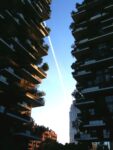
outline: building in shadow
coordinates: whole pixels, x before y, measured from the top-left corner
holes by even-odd
[[[34,122],[31,116],[31,109],[37,107],[44,106],[44,92],[40,91],[37,87],[42,81],[42,79],[46,78],[46,72],[44,72],[48,70],[48,65],[42,61],[42,57],[48,55],[48,46],[45,44],[44,39],[45,36],[48,36],[50,29],[45,26],[43,22],[50,18],[50,6],[51,0],[13,0],[9,1],[5,0],[0,2],[0,149],[3,150],[15,149],[18,150],[27,150],[29,141],[34,140],[39,140],[38,136],[33,132],[33,128]]]
[[[75,99],[76,100],[75,105],[80,111],[77,116],[79,122],[78,124],[79,128],[79,132],[75,135],[75,139],[80,142],[97,142],[104,141],[113,142],[113,127],[112,129],[113,123],[113,41],[112,43],[113,37],[113,23],[112,25],[113,17],[113,1],[109,0],[85,0],[80,4],[76,4],[76,11],[72,11],[73,22],[70,27],[72,29],[72,33],[75,39],[75,41],[72,47],[72,55],[77,59],[72,65],[73,73],[72,71],[73,77],[77,82],[76,88]]]

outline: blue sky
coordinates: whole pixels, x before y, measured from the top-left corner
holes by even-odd
[[[50,36],[57,60],[60,70],[62,76],[63,88],[59,78],[58,73],[51,49],[49,49],[49,53],[48,56],[44,57],[44,62],[47,62],[49,65],[49,70],[47,73],[47,79],[43,80],[42,84],[39,89],[44,91],[46,92],[45,101],[45,106],[43,107],[33,109],[32,114],[33,118],[34,118],[36,123],[40,125],[44,125],[52,129],[57,133],[59,142],[64,143],[69,142],[69,109],[72,102],[72,98],[71,94],[73,91],[75,87],[75,81],[72,77],[71,72],[72,72],[71,68],[71,64],[76,60],[71,56],[71,45],[73,44],[74,40],[70,31],[69,27],[72,21],[71,15],[71,11],[76,9],[75,8],[75,3],[78,2],[82,3],[82,0],[74,1],[76,0],[52,0],[51,9],[52,11],[50,20],[46,22],[47,26],[50,27],[51,31]]]

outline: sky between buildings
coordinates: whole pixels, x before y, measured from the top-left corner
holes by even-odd
[[[70,142],[69,141],[69,112],[70,106],[72,102],[72,98],[71,94],[75,88],[75,81],[72,77],[71,72],[72,72],[71,65],[75,60],[71,55],[71,46],[74,42],[71,32],[69,28],[70,25],[72,21],[71,15],[71,11],[76,9],[75,8],[75,3],[78,2],[82,3],[82,0],[52,0],[51,9],[52,11],[50,20],[46,22],[47,26],[50,27],[51,31],[50,36],[52,44],[54,48],[55,54],[60,70],[61,75],[59,80],[59,76],[58,72],[52,53],[51,49],[49,49],[49,53],[48,56],[44,57],[44,62],[47,62],[49,65],[49,70],[47,73],[47,79],[43,80],[42,84],[39,89],[44,91],[46,92],[45,101],[45,105],[46,106],[33,109],[32,114],[33,118],[34,118],[36,123],[40,125],[43,125],[50,128],[56,132],[58,136],[58,141],[62,143]]]

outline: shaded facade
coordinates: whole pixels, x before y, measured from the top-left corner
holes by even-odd
[[[78,121],[79,130],[75,137],[76,141],[89,141],[93,142],[104,141],[112,141],[113,139],[113,82],[113,41],[112,43],[113,37],[113,1],[109,0],[85,0],[80,4],[76,4],[76,9],[78,10],[72,12],[72,17],[74,21],[71,25],[72,33],[76,41],[72,46],[73,50],[72,51],[72,55],[77,59],[71,66],[73,70],[72,75],[73,73],[73,78],[77,81],[76,90],[74,96],[76,100],[75,105],[81,111],[77,114],[79,123]]]
[[[42,57],[48,55],[48,46],[45,44],[44,39],[45,36],[48,36],[49,32],[49,28],[45,27],[43,21],[44,21],[50,18],[50,6],[51,0],[13,0],[9,1],[5,0],[0,2],[0,149],[7,150],[11,149],[22,150],[28,150],[28,144],[30,140],[38,140],[37,136],[33,130],[34,121],[31,117],[31,109],[35,107],[44,106],[44,92],[37,90],[37,86],[43,81],[41,80],[47,77],[45,72],[48,68],[47,64],[42,62]]]

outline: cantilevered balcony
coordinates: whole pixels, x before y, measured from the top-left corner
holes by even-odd
[[[18,101],[17,106],[14,106],[21,110],[26,110],[31,111],[31,107],[30,106],[29,107],[27,103],[23,101],[24,102],[19,102]]]
[[[47,75],[46,74],[42,69],[37,66],[33,64],[30,64],[30,68],[32,71],[32,72],[36,73],[38,77],[42,79],[46,78]]]
[[[36,57],[33,55],[31,54],[33,53],[28,52],[26,48],[25,50],[25,48],[20,42],[18,38],[14,38],[13,40],[12,38],[12,42],[14,45],[15,50],[17,53],[18,54],[23,57],[24,60],[25,58],[26,62],[29,58],[31,61],[36,61]]]
[[[91,71],[87,71],[83,70],[84,71],[76,71],[72,73],[74,78],[74,79],[78,80],[81,79],[85,79],[89,78],[93,75]]]
[[[103,129],[103,132],[100,133],[100,137],[98,131],[96,131],[96,134],[95,132],[93,136],[92,133],[85,133],[77,134],[75,135],[75,139],[82,142],[89,141],[95,142],[102,141],[109,141],[110,139],[110,132],[106,131],[106,129]]]
[[[8,68],[4,68],[1,72],[1,74],[8,78],[9,78],[10,81],[18,81],[18,82],[22,79],[17,75],[16,75],[13,68],[9,67]]]
[[[103,9],[107,12],[113,12],[113,3],[111,4],[110,4],[106,7]]]
[[[80,99],[81,100],[76,100],[75,102],[75,106],[79,108],[87,108],[95,105],[95,101],[94,100]]]
[[[1,75],[0,76],[0,93],[2,89],[3,90],[7,90],[8,86],[7,78]]]
[[[83,133],[83,134],[78,135],[80,136],[76,135],[75,134],[75,139],[78,141],[84,142],[83,141],[85,142],[86,141],[98,141],[99,140],[97,136],[93,137],[91,137],[91,135],[87,133]]]
[[[75,36],[76,39],[84,38],[85,34],[86,36],[87,31],[87,27],[80,27],[78,28],[72,32],[73,36]]]
[[[25,131],[24,131],[20,132],[22,131],[14,133],[13,136],[18,137],[19,137],[30,140],[40,140],[37,138],[38,137],[33,134],[32,133],[31,131],[27,130]]]
[[[81,58],[85,58],[83,57],[87,56],[87,54],[91,53],[90,48],[91,47],[84,47],[86,48],[78,49],[80,48],[76,48],[72,51],[72,55],[77,58],[80,59]]]
[[[79,11],[80,11],[84,9],[88,9],[91,8],[89,9],[95,8],[95,10],[98,6],[102,5],[101,6],[103,5],[103,0],[94,0],[92,1],[91,1],[87,3],[85,2],[81,4],[76,6]]]
[[[88,46],[88,43],[90,45],[94,43],[97,43],[95,44],[102,42],[113,38],[113,32],[111,32],[101,35],[99,35],[95,37],[89,39],[87,38],[81,40],[76,42],[77,45],[82,46],[83,45]]]
[[[34,33],[38,35],[36,36],[40,36],[38,37],[42,38],[46,36],[48,36],[49,32],[49,29],[48,31],[47,27],[44,26],[43,23],[37,24],[32,20],[31,19],[31,23]]]
[[[112,32],[113,30],[113,24],[112,24],[102,27],[102,29],[105,33]]]
[[[32,83],[33,82],[35,84],[40,84],[41,82],[41,78],[36,75],[37,74],[32,74],[28,71],[26,69],[22,68],[23,69],[17,70],[15,71],[23,78],[31,82]]]
[[[71,15],[72,15],[73,20],[77,21],[78,22],[83,21],[87,16],[86,10],[81,10],[83,11],[77,12],[72,11]]]
[[[26,40],[26,43],[24,43],[27,50],[28,49],[31,53],[35,54],[36,57],[40,57],[44,56],[48,54],[48,50],[43,46],[38,43],[37,44],[36,46],[32,44],[33,43],[29,40]]]
[[[93,129],[98,128],[103,128],[107,125],[102,121],[104,120],[96,120],[92,121],[89,121],[89,123],[83,123],[86,125],[83,125],[83,128],[95,128]]]
[[[86,96],[95,96],[95,97],[99,95],[104,95],[105,96],[111,94],[112,94],[113,90],[113,86],[104,87],[94,86],[95,87],[86,88],[82,90],[81,91],[82,94]]]
[[[14,49],[11,44],[10,46],[4,39],[0,38],[0,47],[1,53],[6,55],[7,52],[7,55],[14,55],[15,50]]]
[[[92,23],[100,21],[103,19],[104,19],[104,17],[108,14],[104,12],[103,13],[99,13],[93,16],[89,19],[89,22]]]
[[[37,93],[37,95],[32,94],[28,92],[27,92],[24,97],[25,97],[25,99],[29,104],[30,105],[33,107],[44,106],[45,102],[44,103],[44,98],[40,98]]]
[[[40,23],[37,27],[40,31],[43,36],[43,37],[48,36],[49,32],[49,30],[46,26],[45,27],[43,23]]]
[[[19,114],[15,112],[11,112],[7,110],[4,106],[0,106],[0,113],[4,116],[1,116],[5,118],[3,119],[7,119],[8,117],[8,119],[17,121],[21,122],[30,123],[32,121],[31,117],[26,116],[26,117]]]
[[[87,68],[97,67],[95,68],[103,66],[108,66],[113,63],[113,57],[107,57],[109,58],[104,58],[99,60],[93,59],[88,61],[84,61],[86,62],[79,67],[84,68],[88,67]]]
[[[105,19],[101,21],[102,26],[106,26],[112,24],[113,20],[113,17],[112,17]]]

